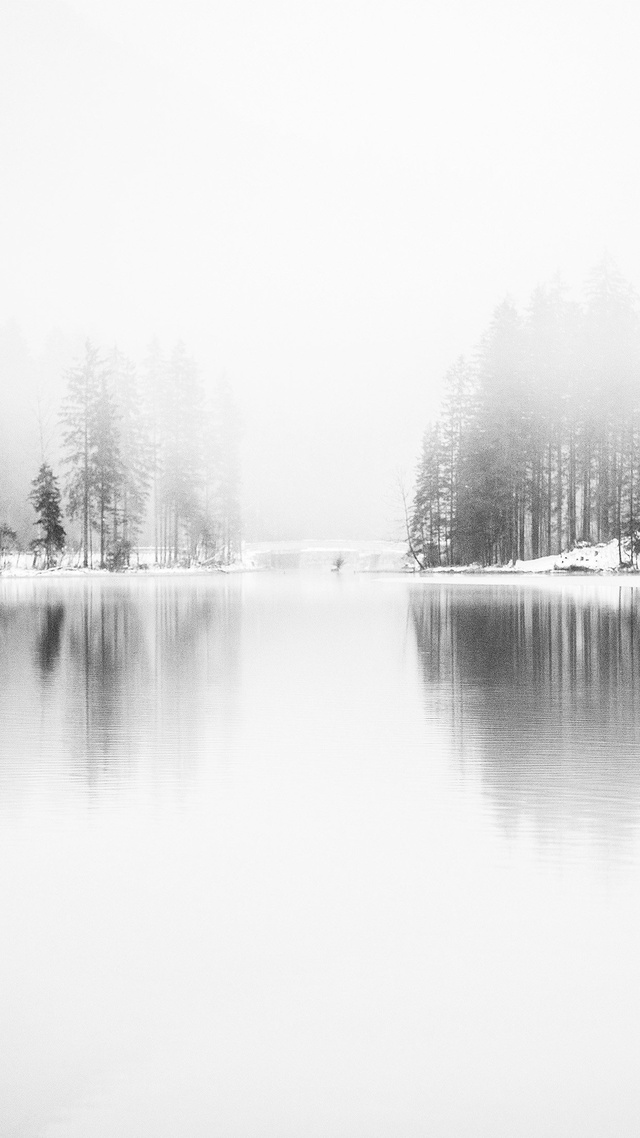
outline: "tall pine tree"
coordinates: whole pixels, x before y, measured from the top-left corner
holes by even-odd
[[[55,563],[55,554],[59,553],[64,547],[66,535],[62,522],[61,493],[58,482],[49,464],[45,462],[40,466],[37,476],[32,482],[32,488],[29,498],[37,515],[36,525],[40,527],[40,535],[32,544],[33,549],[44,549],[47,569]]]
[[[95,467],[94,463],[96,411],[99,393],[101,363],[97,349],[88,340],[85,345],[84,359],[67,372],[67,393],[62,405],[61,418],[63,429],[63,444],[68,471],[66,486],[69,516],[80,520],[83,565],[88,568],[91,558],[91,532],[95,517]]]

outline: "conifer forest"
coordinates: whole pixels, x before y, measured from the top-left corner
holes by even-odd
[[[88,340],[74,364],[62,373],[60,405],[45,415],[39,403],[33,409],[41,435],[41,463],[32,480],[28,500],[35,514],[35,538],[24,541],[25,528],[3,522],[0,536],[1,554],[27,546],[32,550],[34,567],[54,567],[64,549],[79,566],[118,569],[140,563],[140,545],[145,548],[145,559],[159,565],[228,564],[240,555],[239,451],[239,416],[228,386],[223,382],[206,389],[195,362],[181,342],[166,357],[154,341],[141,368],[116,348],[105,353]]]
[[[637,561],[640,520],[640,320],[634,291],[606,257],[591,274],[582,300],[570,299],[559,280],[537,288],[524,312],[508,300],[499,304],[474,356],[457,360],[447,373],[440,415],[425,431],[416,474],[415,494],[407,510],[407,535],[412,558],[417,567],[502,564],[554,554],[583,542],[618,541],[621,564]]]

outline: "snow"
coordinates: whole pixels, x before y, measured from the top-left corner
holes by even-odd
[[[578,572],[612,572],[620,570],[620,553],[617,538],[607,543],[590,544],[583,542],[579,543],[572,549],[556,555],[529,560],[518,560],[513,567],[514,572],[527,573],[545,573],[557,571]],[[628,540],[625,547],[623,543],[623,559],[629,561]]]

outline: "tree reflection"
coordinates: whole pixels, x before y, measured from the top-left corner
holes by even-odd
[[[74,676],[70,689],[69,717],[75,726],[76,749],[85,759],[90,781],[127,769],[131,765],[148,764],[157,775],[187,780],[201,755],[203,721],[218,709],[222,718],[228,711],[229,699],[223,698],[216,710],[216,696],[233,690],[239,633],[239,599],[212,581],[196,583],[153,581],[140,588],[89,585],[70,613],[69,660]]]
[[[637,688],[640,653],[636,591],[627,587],[570,586],[566,582],[539,584],[428,585],[412,598],[412,616],[428,709],[448,722],[456,755],[467,778],[479,774],[505,826],[512,829],[523,816],[533,820],[543,836],[555,839],[581,828],[607,841],[632,833],[640,812],[640,730]]]
[[[62,633],[65,615],[64,606],[60,603],[53,604],[49,603],[45,606],[41,622],[41,627],[36,646],[38,663],[43,677],[49,676],[54,670],[60,655]]]
[[[125,788],[138,779],[171,792],[186,787],[204,762],[228,763],[228,740],[235,727],[241,624],[242,582],[216,576],[192,579],[176,578],[112,579],[86,578],[50,582],[21,580],[4,589],[0,609],[0,790],[20,789],[34,759],[40,763],[38,778],[49,785],[87,786],[98,794],[108,787]]]

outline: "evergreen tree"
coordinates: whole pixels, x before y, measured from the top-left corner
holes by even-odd
[[[241,554],[240,468],[240,416],[228,383],[224,380],[214,389],[212,431],[208,439],[207,452],[213,460],[214,479],[212,484],[214,503],[213,514],[220,558],[227,565]]]
[[[443,452],[440,425],[436,422],[427,428],[423,437],[422,451],[418,465],[413,513],[409,528],[410,549],[414,558],[422,568],[434,567],[441,564],[443,548],[443,534],[447,522],[445,501],[443,495],[444,484],[443,471]]]
[[[595,535],[599,541],[614,526],[621,549],[623,538],[633,542],[640,515],[638,508],[638,467],[637,434],[639,419],[640,332],[635,292],[617,270],[609,257],[604,257],[591,273],[587,285],[587,302],[585,321],[583,373],[585,391],[582,460],[582,537],[586,540]]]
[[[154,338],[148,350],[148,354],[143,366],[142,405],[142,420],[147,449],[149,480],[149,491],[151,503],[155,557],[155,563],[159,563],[161,557],[163,506],[161,478],[162,470],[162,454],[163,402],[162,397],[165,387],[166,364],[159,342]]]
[[[142,393],[135,366],[127,357],[115,349],[111,355],[109,365],[117,411],[117,453],[118,459],[112,506],[113,522],[113,544],[112,555],[118,563],[128,564],[131,549],[137,540],[144,521],[152,473],[152,450],[145,418]]]
[[[0,523],[0,566],[5,566],[7,555],[15,548],[17,540],[17,534],[15,530],[10,527],[7,523]]]
[[[62,406],[61,417],[63,428],[63,445],[66,452],[65,461],[69,469],[66,485],[69,515],[72,519],[79,518],[81,524],[83,559],[84,568],[89,565],[91,549],[90,543],[92,526],[95,519],[95,480],[96,470],[94,462],[95,444],[96,410],[99,394],[99,378],[101,366],[97,349],[87,340],[83,361],[67,371],[67,393]]]
[[[606,541],[617,537],[621,563],[636,558],[640,525],[640,322],[634,292],[606,257],[590,276],[585,305],[569,301],[559,280],[535,291],[524,320],[509,301],[499,306],[469,371],[450,369],[440,421],[425,436],[410,527],[413,543],[421,549],[425,564],[478,561],[485,564],[555,553],[580,541]]]
[[[527,498],[532,457],[532,413],[526,375],[526,343],[521,319],[511,301],[506,301],[496,309],[490,327],[481,344],[473,369],[462,361],[447,375],[447,393],[441,423],[444,430],[444,460],[438,480],[438,496],[442,495],[441,484],[444,475],[447,522],[447,560],[451,563],[461,559],[485,564],[495,560],[504,561],[524,556]]]
[[[100,546],[100,568],[106,568],[109,540],[117,538],[117,512],[118,492],[123,480],[123,473],[119,442],[120,416],[111,372],[103,365],[98,373],[95,399],[91,424],[91,473],[96,505],[96,517]]]
[[[166,362],[157,343],[151,346],[140,381],[134,364],[115,348],[105,362],[89,342],[82,361],[67,372],[67,391],[61,413],[70,517],[80,519],[85,566],[91,564],[92,534],[99,533],[100,564],[113,567],[128,563],[129,552],[143,530],[150,504],[157,562],[172,563],[185,559],[230,561],[240,552],[239,425],[237,410],[226,384],[221,384],[206,406],[203,385],[195,362],[179,342]]]
[[[473,419],[476,394],[472,366],[461,356],[445,376],[445,390],[441,419],[443,503],[444,512],[443,527],[445,541],[446,563],[454,565],[458,552],[458,542],[463,536],[457,532],[459,516],[460,476],[464,459],[469,427]]]
[[[161,429],[160,446],[162,470],[161,483],[165,559],[178,563],[183,554],[190,558],[195,554],[198,537],[198,522],[201,518],[200,486],[202,474],[203,428],[203,393],[201,380],[194,360],[188,355],[184,344],[180,342],[174,348],[165,371],[161,399]]]
[[[31,544],[35,548],[44,548],[47,568],[51,567],[55,560],[55,554],[63,549],[66,536],[62,523],[61,494],[57,479],[48,463],[44,462],[40,467],[37,476],[32,482],[32,488],[29,498],[37,514],[36,524],[40,527],[40,536]]]

